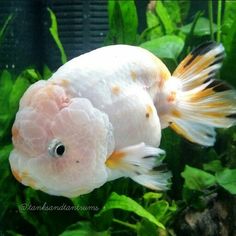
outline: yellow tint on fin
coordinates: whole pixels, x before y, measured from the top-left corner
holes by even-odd
[[[216,75],[221,66],[224,55],[224,47],[220,44],[213,42],[208,42],[201,45],[191,52],[179,65],[166,85],[166,102],[169,102],[168,110],[164,115],[160,114],[160,119],[165,123],[169,123],[171,128],[190,141],[206,146],[212,146],[215,141],[215,135],[214,127],[220,127],[227,128],[235,124],[236,124],[236,91],[230,86],[224,82],[216,79]],[[174,101],[168,99],[173,93],[173,89],[176,94]],[[179,87],[173,88],[174,81]]]
[[[163,156],[165,153],[163,150],[149,146],[141,142],[140,144],[127,147],[120,150],[114,151],[112,155],[107,159],[106,164],[108,168],[109,172],[109,181],[119,177],[129,177],[138,183],[146,187],[156,190],[167,190],[170,184],[169,180],[171,176],[170,172],[162,169],[163,163],[162,165]]]
[[[117,168],[120,164],[121,166],[122,162],[121,159],[125,157],[126,155],[126,153],[121,151],[114,151],[111,156],[107,159],[106,163],[107,167],[112,168],[110,169]]]

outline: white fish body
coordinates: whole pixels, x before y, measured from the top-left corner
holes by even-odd
[[[74,59],[62,66],[52,77],[50,81],[64,80],[68,81],[67,89],[67,93],[73,96],[87,98],[93,105],[93,106],[107,114],[114,130],[115,146],[118,149],[144,142],[149,145],[154,146],[159,146],[161,136],[159,119],[153,101],[157,91],[160,82],[171,75],[165,65],[152,54],[145,49],[124,45],[115,45],[101,48],[85,54]]]
[[[157,148],[160,144],[161,134],[161,128],[175,121],[172,128],[186,137],[191,141],[201,143],[201,137],[197,137],[195,132],[188,134],[184,128],[190,121],[181,114],[181,101],[189,102],[183,88],[185,84],[177,77],[171,77],[170,73],[166,67],[161,61],[148,51],[138,47],[123,45],[116,45],[101,48],[73,59],[58,69],[48,81],[40,81],[30,87],[21,100],[20,105],[13,128],[13,141],[15,148],[10,155],[10,162],[13,173],[18,180],[24,184],[51,194],[72,197],[87,193],[113,179],[126,176],[143,185],[153,189],[164,190],[168,188],[170,173],[166,172],[154,171],[154,166],[161,166],[163,151]],[[210,127],[218,125],[208,122],[207,126],[198,122],[196,126],[201,136],[202,127],[208,127],[213,137],[204,139],[204,145],[211,145],[215,131]],[[211,52],[218,54],[223,50],[219,46],[210,48]],[[235,112],[235,107],[226,111],[225,115],[232,116]],[[193,71],[190,83],[196,84]],[[207,64],[208,72],[214,69],[211,65]],[[184,74],[181,63],[175,73],[181,70]],[[204,86],[195,93],[201,91],[213,81]],[[229,102],[227,98],[221,98],[225,102]],[[184,123],[179,122],[180,116]]]

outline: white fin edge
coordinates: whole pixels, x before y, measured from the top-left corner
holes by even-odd
[[[161,169],[162,163],[163,158],[165,154],[165,151],[161,149],[149,146],[144,143],[140,143],[140,144],[127,147],[117,151],[112,154],[107,160],[106,164],[109,170],[109,181],[121,177],[128,177],[140,184],[148,188],[155,190],[167,190],[170,186],[170,182],[171,174],[169,171],[155,170],[157,169]]]

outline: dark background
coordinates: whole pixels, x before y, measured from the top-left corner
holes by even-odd
[[[59,35],[69,60],[72,58],[96,48],[103,46],[108,28],[107,0],[0,0],[0,29],[9,14],[13,13],[14,18],[7,31],[6,36],[0,48],[0,69],[7,69],[12,71],[18,73],[27,67],[33,66],[41,70],[44,64],[48,65],[50,69],[55,70],[61,64],[59,51],[50,34],[49,29],[51,22],[49,17],[49,13],[46,8],[50,7],[57,16]],[[139,24],[139,32],[146,28],[146,18],[145,13],[148,0],[136,0],[136,4],[138,12]],[[188,17],[190,21],[195,13],[199,10],[204,11],[207,7],[207,1],[192,1],[190,14]]]

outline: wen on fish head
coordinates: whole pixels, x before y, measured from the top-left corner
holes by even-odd
[[[26,92],[20,102],[20,106],[12,130],[12,137],[14,148],[10,156],[10,163],[12,171],[17,180],[25,185],[30,186],[35,189],[39,189],[50,194],[69,197],[73,197],[90,192],[94,189],[99,187],[107,181],[107,172],[105,162],[107,158],[113,150],[114,146],[114,141],[112,132],[112,128],[107,115],[94,107],[88,99],[84,98],[76,98],[68,97],[62,86],[46,81],[39,81],[30,87]]]

